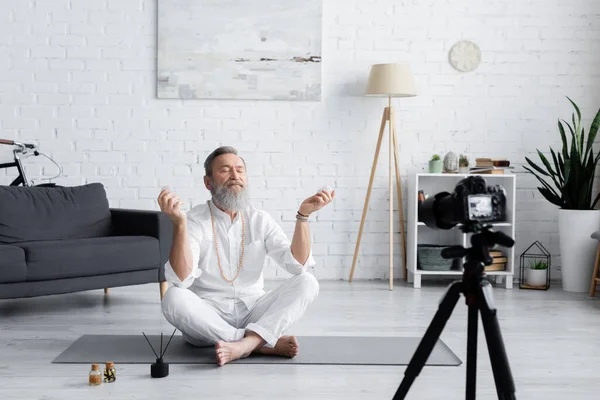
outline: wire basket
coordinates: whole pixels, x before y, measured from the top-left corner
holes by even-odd
[[[461,263],[460,259],[444,259],[441,255],[441,251],[448,246],[433,245],[425,244],[419,244],[417,247],[417,267],[419,270],[430,271],[449,271],[460,270]]]

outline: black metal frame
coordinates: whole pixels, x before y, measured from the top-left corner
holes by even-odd
[[[22,184],[24,186],[29,186],[29,183],[26,178],[24,169],[20,159],[17,155],[13,150],[14,157],[14,161],[9,163],[4,163],[0,164],[0,169],[4,169],[9,168],[16,167],[19,173],[19,174],[10,184],[10,186],[17,186]]]
[[[551,265],[551,255],[543,245],[540,241],[536,241],[528,247],[520,256],[520,265],[519,286],[521,289],[544,290],[548,290],[550,287]],[[540,287],[530,286],[525,283],[525,271],[527,268],[526,261],[529,259],[544,259],[547,263],[548,267],[546,271],[546,284],[544,287]],[[542,254],[534,254],[528,253],[532,247],[534,247],[535,245]]]

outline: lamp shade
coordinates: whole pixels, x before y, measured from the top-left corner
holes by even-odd
[[[413,73],[409,65],[397,63],[390,63],[388,64],[376,64],[371,67],[367,86],[366,95],[371,96],[400,97],[411,97],[417,95],[416,87]]]

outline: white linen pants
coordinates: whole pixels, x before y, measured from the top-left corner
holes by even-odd
[[[319,284],[315,277],[308,273],[303,273],[287,279],[276,288],[260,297],[249,310],[240,299],[231,299],[234,303],[233,312],[224,311],[219,305],[219,301],[208,299],[203,299],[190,290],[174,286],[168,289],[162,301],[162,312],[169,323],[182,332],[183,338],[189,343],[196,346],[213,346],[220,340],[231,342],[241,340],[245,335],[246,331],[250,330],[261,336],[266,342],[265,346],[273,348],[286,329],[299,319],[318,294],[319,290]]]

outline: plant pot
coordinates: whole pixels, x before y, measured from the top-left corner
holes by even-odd
[[[587,292],[590,286],[597,248],[598,244],[597,240],[591,238],[591,234],[600,229],[600,210],[572,210],[560,209],[558,214],[559,230],[559,244],[561,256],[561,260],[562,286],[564,291],[571,292]]]
[[[464,174],[468,174],[469,172],[469,167],[467,166],[459,166],[459,173]]]
[[[443,167],[443,161],[441,160],[430,160],[429,163],[429,172],[432,173],[442,173]]]
[[[525,272],[525,282],[527,285],[534,286],[545,287],[547,283],[546,281],[547,275],[547,269],[532,269],[528,268]]]

